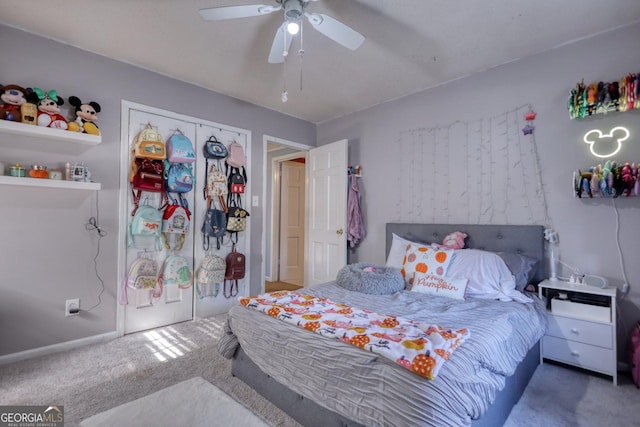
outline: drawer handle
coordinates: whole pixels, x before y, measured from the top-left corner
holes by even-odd
[[[579,352],[575,350],[572,350],[570,354],[573,356],[577,357],[579,356]]]
[[[577,335],[579,334],[579,330],[577,328],[573,328],[569,331],[572,331],[570,332]]]

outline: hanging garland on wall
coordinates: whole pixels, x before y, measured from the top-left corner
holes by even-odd
[[[409,130],[401,132],[398,139],[399,171],[396,198],[397,220],[401,222],[462,223],[475,224],[540,224],[551,227],[541,177],[541,171],[533,124],[535,117],[530,105],[524,105],[493,117],[483,118],[468,122],[457,121],[447,126]]]

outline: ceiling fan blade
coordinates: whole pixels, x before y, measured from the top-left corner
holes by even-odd
[[[278,6],[259,4],[255,4],[253,5],[229,6],[203,9],[199,10],[200,15],[207,21],[212,21],[232,19],[256,16],[268,14],[278,10],[282,9],[282,6]]]
[[[286,22],[280,26],[276,32],[271,49],[268,62],[273,64],[285,62],[284,61],[285,58],[283,54],[284,51],[288,52],[292,42],[293,37],[287,32],[286,27]],[[285,42],[285,36],[286,38],[286,45]]]
[[[366,38],[348,26],[333,18],[325,14],[313,13],[304,13],[313,27],[320,32],[334,41],[352,50],[356,50],[361,45]]]

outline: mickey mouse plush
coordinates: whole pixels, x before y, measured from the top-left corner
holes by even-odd
[[[21,117],[20,106],[26,102],[27,102],[28,91],[20,86],[15,85],[0,86],[0,119],[19,122],[21,121]]]
[[[66,130],[68,127],[68,122],[60,113],[60,106],[64,104],[63,98],[59,96],[55,90],[51,90],[48,92],[44,92],[41,88],[34,87],[33,91],[36,95],[38,99],[38,115],[37,122],[38,126],[42,126]]]
[[[79,132],[95,135],[99,135],[100,133],[98,126],[93,122],[97,119],[97,115],[101,110],[101,106],[96,102],[83,103],[79,98],[75,96],[69,97],[69,103],[76,108],[75,109],[76,116],[75,121],[69,123],[69,130]]]

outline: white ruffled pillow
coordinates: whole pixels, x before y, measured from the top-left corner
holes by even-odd
[[[413,242],[399,236],[392,232],[392,242],[387,258],[385,266],[390,267],[401,269],[403,268],[405,254],[406,250],[409,245],[414,243],[418,244],[420,243]]]
[[[501,257],[493,252],[473,249],[463,249],[455,251],[445,277],[452,278],[465,278],[469,280],[466,292],[466,298],[495,299],[502,301],[516,301],[526,303],[533,301],[516,289],[515,278]]]

